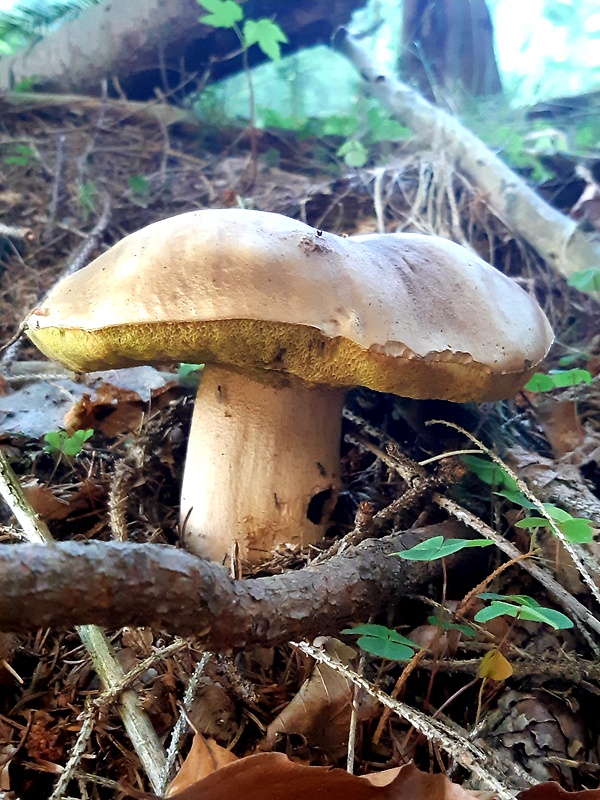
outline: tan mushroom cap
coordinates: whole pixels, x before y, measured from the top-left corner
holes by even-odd
[[[552,329],[537,303],[521,287],[465,248],[443,239],[414,234],[367,235],[343,239],[274,213],[232,209],[195,211],[158,222],[128,236],[82,270],[62,281],[28,320],[27,334],[45,354],[73,369],[83,371],[171,361],[219,363],[257,373],[265,369],[307,382],[341,386],[362,385],[403,396],[464,401],[508,397],[527,380],[552,344]]]

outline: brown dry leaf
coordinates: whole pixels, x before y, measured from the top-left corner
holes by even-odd
[[[232,752],[220,746],[212,739],[206,739],[200,734],[195,734],[192,746],[179,772],[168,788],[165,797],[171,797],[197,784],[205,778],[220,769],[239,760]]]
[[[262,750],[274,749],[279,735],[293,733],[303,735],[314,746],[334,756],[344,752],[346,748],[355,687],[344,676],[325,664],[315,664],[311,674],[291,701],[268,727],[265,737],[258,747]],[[314,643],[348,667],[357,652],[333,637],[319,637]],[[373,700],[359,693],[356,700],[359,720],[369,719],[377,712],[377,705]]]
[[[63,425],[68,434],[71,435],[76,431],[94,428],[96,424],[95,405],[89,394],[84,394],[82,398],[77,402],[64,414]]]
[[[590,181],[577,202],[571,210],[570,215],[573,219],[584,220],[598,230],[600,230],[600,187],[595,182]]]
[[[584,442],[585,432],[581,420],[577,412],[577,407],[574,400],[563,398],[555,398],[548,396],[536,397],[536,416],[543,429],[555,456],[559,459],[578,448]]]
[[[114,438],[120,435],[137,431],[141,426],[145,410],[145,405],[138,394],[134,391],[126,389],[107,383],[102,383],[97,389],[95,398],[92,402],[90,395],[86,394],[65,414],[64,421],[65,430],[70,433],[76,430],[92,428],[99,429],[110,438]]]
[[[555,780],[573,786],[577,770],[577,764],[586,760],[586,734],[579,710],[572,696],[561,697],[539,690],[526,694],[513,690],[505,690],[499,698],[497,708],[488,715],[486,738],[489,746],[493,747],[507,763],[517,762],[536,780],[543,782]]]
[[[71,506],[69,502],[55,496],[51,490],[34,479],[23,486],[23,490],[26,497],[38,516],[45,521],[64,519],[71,513]]]
[[[518,794],[518,800],[600,800],[600,789],[595,789],[570,792],[562,788],[558,783],[549,782],[537,785]]]
[[[434,658],[442,658],[448,655],[452,657],[455,655],[461,638],[461,633],[457,630],[452,630],[440,632],[439,625],[423,624],[411,630],[408,634],[408,638],[420,645],[421,648],[429,648]]]
[[[122,638],[123,646],[133,650],[137,655],[145,658],[151,655],[154,638],[152,629],[148,627],[131,627],[127,626],[122,629]]]
[[[579,569],[575,565],[570,555],[563,545],[551,531],[543,529],[537,533],[537,544],[541,552],[542,557],[547,567],[552,570],[556,578],[564,589],[574,595],[585,593],[586,589],[580,575]]]
[[[194,729],[208,737],[224,742],[232,740],[239,726],[236,704],[232,695],[232,690],[224,675],[217,675],[214,670],[210,670],[211,674],[205,674],[199,680],[194,702],[188,712],[190,722]]]
[[[32,479],[23,486],[24,494],[35,511],[44,521],[63,520],[73,515],[78,511],[89,508],[93,501],[103,495],[103,489],[91,480],[84,481],[72,491],[64,492],[60,498],[48,487],[40,483],[36,479]]]
[[[478,672],[480,678],[487,678],[496,681],[503,681],[510,677],[513,673],[513,669],[509,661],[497,650],[492,650],[485,654],[481,661]]]
[[[250,800],[313,800],[320,797],[329,800],[471,800],[475,798],[492,798],[490,794],[466,790],[454,784],[442,774],[432,775],[421,772],[412,764],[366,776],[355,776],[337,768],[307,766],[292,762],[283,753],[263,753],[246,757],[221,769],[175,795],[168,795],[174,800],[230,800],[235,797]]]
[[[11,787],[9,772],[9,766],[12,759],[17,751],[17,747],[9,744],[0,745],[0,792],[10,791]]]

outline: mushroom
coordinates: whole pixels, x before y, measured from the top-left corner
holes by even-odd
[[[205,363],[193,415],[182,488],[181,523],[186,545],[194,553],[219,561],[230,558],[234,544],[244,560],[257,563],[283,542],[307,545],[322,537],[340,482],[339,452],[342,409],[347,388],[359,385],[404,396],[462,401],[496,400],[512,395],[529,378],[554,339],[548,321],[535,300],[518,285],[465,248],[441,238],[414,234],[362,235],[344,239],[275,213],[231,209],[194,211],[159,221],[123,239],[85,268],[60,282],[26,321],[26,333],[45,355],[77,371],[185,361]]]

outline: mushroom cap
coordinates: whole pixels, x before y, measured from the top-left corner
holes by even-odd
[[[27,320],[27,334],[48,357],[79,371],[174,361],[218,363],[260,374],[338,386],[360,385],[413,398],[435,398],[459,401],[497,399],[509,396],[527,380],[554,340],[551,327],[536,301],[515,283],[467,249],[442,238],[413,234],[364,235],[346,238],[323,232],[284,216],[267,212],[230,209],[194,211],[156,222],[124,238],[87,267],[61,281]]]

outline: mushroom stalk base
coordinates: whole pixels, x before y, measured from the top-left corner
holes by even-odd
[[[217,561],[227,560],[234,554],[250,564],[267,560],[273,548],[286,543],[305,546],[323,537],[339,486],[340,466],[339,457],[342,411],[346,390],[265,384],[221,367],[209,366],[204,369],[194,409],[182,488],[181,521],[186,547],[195,554]]]

